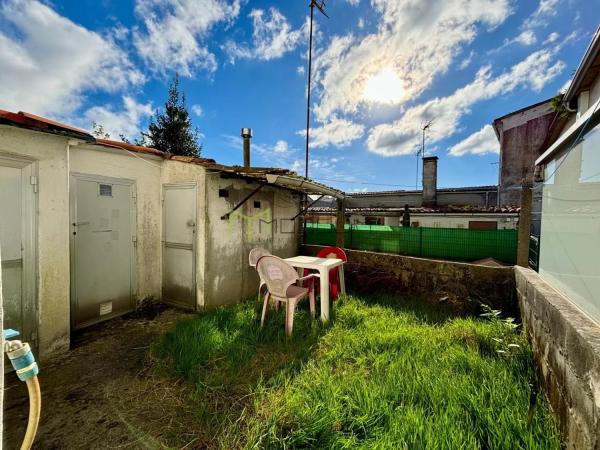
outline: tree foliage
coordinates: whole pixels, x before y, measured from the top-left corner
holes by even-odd
[[[191,156],[199,156],[201,152],[201,146],[198,141],[198,131],[192,124],[186,107],[185,94],[180,94],[179,87],[179,79],[177,74],[169,87],[168,99],[165,104],[164,112],[160,113],[157,111],[155,116],[151,119],[147,133],[142,133],[147,140],[148,145],[160,150],[178,155]]]

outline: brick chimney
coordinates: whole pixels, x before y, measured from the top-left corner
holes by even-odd
[[[437,166],[438,156],[423,157],[423,182],[422,205],[430,207],[437,205]]]

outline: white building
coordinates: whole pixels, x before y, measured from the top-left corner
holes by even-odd
[[[283,258],[298,252],[298,221],[301,193],[343,195],[337,191],[297,177],[291,172],[280,169],[259,169],[223,166],[207,159],[175,156],[155,150],[113,141],[97,140],[84,131],[26,113],[12,113],[0,110],[0,244],[2,248],[2,275],[6,326],[20,330],[26,340],[37,346],[42,358],[69,347],[70,331],[131,311],[144,299],[161,300],[195,310],[236,302],[255,294],[258,283],[257,275],[249,268],[247,259],[250,248],[260,244]]]
[[[557,117],[552,131],[561,133],[558,138],[537,160],[536,164],[543,172],[543,185],[536,187],[542,189],[542,198],[539,267],[539,273],[547,282],[564,294],[592,319],[600,324],[600,98],[600,29],[596,33],[563,99],[568,118]]]

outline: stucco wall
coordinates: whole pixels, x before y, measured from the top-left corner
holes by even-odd
[[[0,153],[29,158],[36,162],[38,174],[37,215],[37,292],[38,350],[43,359],[52,354],[66,350],[69,345],[70,313],[69,224],[68,166],[67,138],[29,131],[7,126],[0,126]]]
[[[161,214],[160,181],[162,160],[156,157],[136,155],[132,155],[121,150],[91,145],[80,145],[71,148],[70,157],[70,165],[71,173],[76,173],[134,180],[137,198],[136,217],[136,235],[137,239],[136,256],[136,284],[134,288],[134,298],[139,301],[145,298],[161,298],[161,231],[162,227]]]
[[[529,336],[541,376],[541,380],[554,412],[559,420],[561,431],[567,447],[571,449],[600,449],[600,327],[591,320],[563,296],[549,285],[533,270],[515,266],[516,289],[522,316],[523,326]]]
[[[297,220],[292,222],[290,218],[296,215],[299,210],[299,196],[284,189],[266,186],[256,193],[241,207],[227,219],[220,219],[259,185],[240,179],[224,178],[218,173],[208,172],[206,179],[206,224],[207,228],[206,243],[205,287],[205,307],[210,308],[225,304],[235,303],[256,294],[259,283],[258,277],[254,269],[249,267],[248,254],[251,248],[262,245],[276,255],[282,257],[294,256],[298,250]],[[228,197],[219,197],[219,189],[225,189],[228,193]],[[261,202],[259,206],[254,202]]]
[[[392,254],[344,249],[348,258],[345,268],[347,285],[350,289],[361,292],[383,291],[403,295],[420,297],[425,301],[435,303],[443,303],[458,313],[480,313],[481,302],[516,318],[518,313],[514,291],[513,271],[511,267],[494,267],[472,264],[404,256]],[[301,247],[304,253],[314,255],[323,247],[309,245]]]

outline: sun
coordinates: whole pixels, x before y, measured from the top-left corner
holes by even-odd
[[[378,103],[386,103],[391,104],[399,102],[404,96],[404,89],[402,81],[394,70],[386,68],[373,75],[367,80],[363,93],[363,98],[368,101]]]

